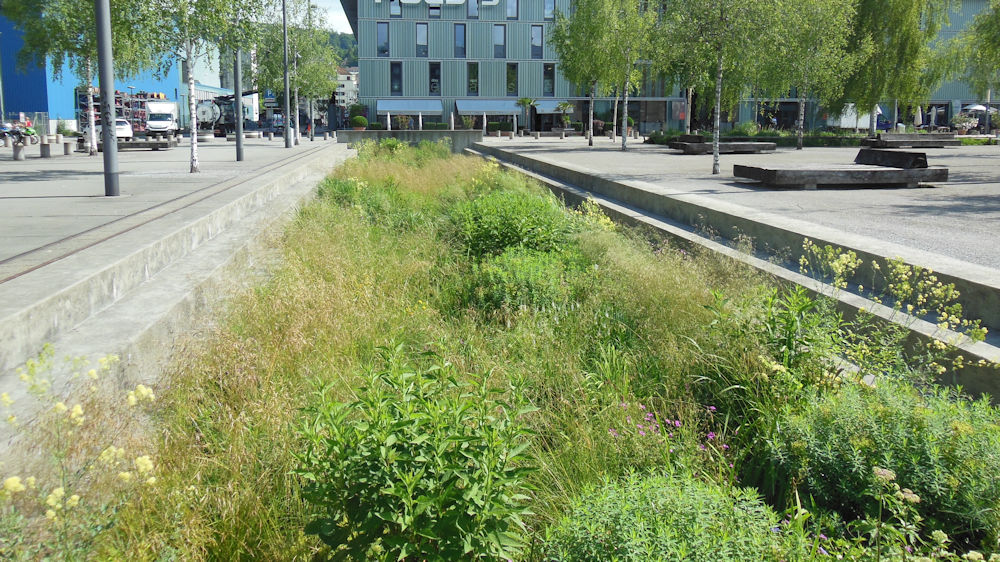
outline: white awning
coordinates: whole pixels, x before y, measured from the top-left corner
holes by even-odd
[[[516,105],[516,100],[512,99],[508,100],[494,100],[484,99],[480,100],[470,99],[460,99],[456,101],[456,107],[459,115],[517,115],[521,113],[522,109]]]
[[[561,114],[562,112],[557,109],[556,106],[566,100],[541,100],[536,102],[535,109],[535,114]]]
[[[377,115],[416,115],[420,114],[431,115],[443,115],[443,105],[441,99],[378,99],[376,103]]]

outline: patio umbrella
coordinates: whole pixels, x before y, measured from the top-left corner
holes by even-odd
[[[963,111],[982,112],[986,111],[986,107],[980,104],[976,104],[974,105],[970,105],[963,108]]]
[[[929,126],[933,127],[936,126],[936,119],[938,111],[937,107],[933,105],[929,107]]]
[[[923,121],[922,110],[920,106],[918,106],[915,111],[914,115],[914,119],[913,123],[915,127],[919,127],[923,125]]]

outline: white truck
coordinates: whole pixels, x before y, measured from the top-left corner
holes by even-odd
[[[168,101],[146,101],[147,114],[146,129],[147,135],[164,135],[170,137],[175,135],[179,129],[178,122],[178,107],[176,102]]]

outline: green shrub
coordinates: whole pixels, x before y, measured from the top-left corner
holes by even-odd
[[[759,125],[753,121],[746,121],[736,124],[729,133],[731,136],[753,136],[759,133],[760,129]]]
[[[499,130],[505,132],[511,132],[514,130],[513,127],[513,122],[500,122],[499,125]]]
[[[493,121],[489,121],[486,128],[487,132],[495,132],[500,130],[500,122]]]
[[[364,104],[356,103],[349,106],[349,117],[352,118],[358,116],[364,116],[367,112],[368,107]]]
[[[805,403],[802,413],[786,412],[770,444],[772,462],[781,473],[776,478],[801,483],[801,491],[813,497],[818,504],[839,512],[846,519],[875,515],[879,506],[875,500],[879,485],[873,471],[876,466],[895,471],[899,486],[913,490],[921,499],[917,507],[929,529],[941,529],[955,539],[973,544],[996,545],[1000,532],[1000,433],[998,411],[985,399],[975,402],[960,398],[954,390],[932,389],[922,393],[903,381],[879,380],[876,389],[859,383],[846,386],[839,392],[815,395]]]
[[[437,122],[423,122],[423,130],[449,130],[449,123]]]
[[[306,527],[306,533],[317,534],[324,542],[357,560],[411,560],[508,559],[520,552],[525,528],[521,518],[527,513],[524,478],[528,469],[523,466],[527,431],[516,419],[530,409],[514,409],[483,384],[461,383],[449,364],[436,362],[426,369],[416,369],[386,354],[387,366],[381,371],[368,374],[355,402],[326,402],[311,410],[301,433],[306,445],[295,472],[304,482],[303,496],[322,510]],[[321,400],[330,389],[321,392]]]
[[[632,476],[621,482],[611,482],[590,491],[574,501],[569,514],[548,530],[545,543],[546,561],[588,561],[607,560],[630,561],[666,560],[711,561],[778,560],[783,550],[782,535],[771,530],[777,523],[777,516],[749,489],[729,488],[680,476]]]
[[[368,130],[384,130],[387,128],[386,127],[383,123],[375,121],[376,122],[371,122],[368,126]]]
[[[585,267],[584,259],[579,254],[539,252],[516,247],[474,266],[471,274],[467,277],[460,304],[487,310],[515,310],[522,307],[538,309],[548,306],[562,306],[576,298],[577,287],[573,276]]]
[[[512,247],[521,247],[544,252],[561,250],[568,238],[572,223],[568,215],[554,197],[538,195],[521,191],[497,191],[489,192],[473,200],[457,205],[451,215],[452,228],[459,244],[471,255],[477,258],[499,254]]]
[[[573,121],[575,122],[571,122],[571,127],[577,132],[582,132],[584,128],[584,126],[583,122],[579,121]]]
[[[350,118],[350,125],[353,127],[367,127],[369,124],[368,119],[361,115],[357,115]]]

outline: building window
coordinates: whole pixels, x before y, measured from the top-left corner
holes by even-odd
[[[507,63],[506,68],[506,95],[516,97],[518,93],[518,63]]]
[[[416,57],[428,57],[428,23],[416,23]]]
[[[506,0],[507,15],[507,19],[512,20],[516,20],[518,17],[518,0]]]
[[[390,0],[389,4],[390,6],[390,17],[396,18],[401,17],[401,9],[400,0]]]
[[[466,58],[466,24],[455,23],[454,28],[454,58]]]
[[[469,62],[467,65],[467,91],[469,96],[479,96],[479,62]]]
[[[543,27],[540,25],[532,25],[530,38],[531,42],[531,59],[543,59]]]
[[[555,64],[551,63],[543,64],[543,96],[548,97],[553,97],[555,94]]]
[[[440,6],[432,6],[428,8],[428,18],[435,18],[439,19],[441,16],[441,10]]]
[[[472,19],[478,19],[479,15],[479,0],[467,0],[467,18]]]
[[[493,27],[493,34],[494,56],[496,58],[506,58],[506,26],[502,24],[495,24]]]
[[[544,19],[549,20],[555,19],[554,18],[555,0],[544,0]]]
[[[403,77],[402,62],[395,61],[390,63],[390,93],[394,96],[403,96]]]
[[[433,96],[441,96],[441,62],[429,62],[429,94]]]
[[[377,22],[377,57],[386,57],[390,56],[389,30],[389,26],[388,22]]]

